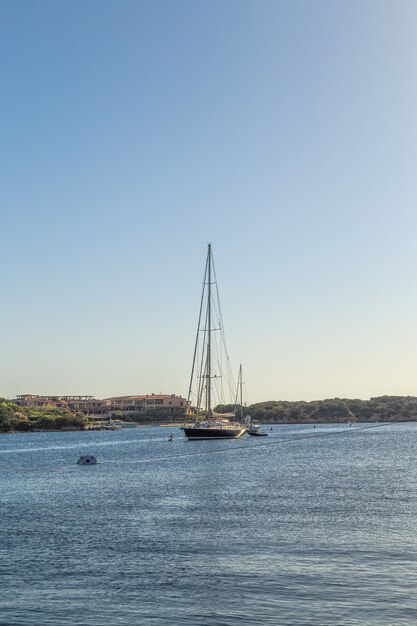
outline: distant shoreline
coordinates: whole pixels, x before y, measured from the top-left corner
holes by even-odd
[[[288,425],[366,423],[417,421],[417,396],[378,396],[367,400],[343,398],[332,398],[314,401],[267,401],[242,407],[229,404],[215,406],[216,413],[226,415],[237,413],[251,416],[252,421],[262,424],[284,424]],[[126,427],[136,425],[142,428],[159,426],[163,427],[176,428],[184,424],[184,416],[179,413],[173,413],[162,411],[129,412],[125,413],[119,411],[98,416],[85,414],[82,410],[75,413],[65,408],[52,405],[40,406],[21,406],[11,401],[0,398],[0,432],[41,432],[48,431],[52,432],[82,430],[96,422],[109,421],[113,420],[116,424],[125,422]]]
[[[328,421],[318,422],[311,420],[280,422],[256,422],[265,427],[299,425],[312,425],[315,427],[330,425],[350,426],[372,424],[402,424],[410,422],[417,422],[417,419],[408,419],[404,420],[354,421],[350,422],[334,421]],[[39,433],[85,432],[105,432],[105,428],[103,431],[96,431],[86,428],[66,427],[59,429],[37,429],[22,431],[17,430],[5,431],[0,431],[0,435],[26,434]],[[154,427],[175,428],[181,428],[184,423],[174,423],[170,424],[164,423],[156,423],[148,424],[137,424],[135,428],[146,429]],[[115,430],[128,430],[123,428]],[[110,432],[114,432],[112,429]]]

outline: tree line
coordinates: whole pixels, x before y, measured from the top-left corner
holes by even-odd
[[[313,401],[270,401],[258,403],[243,408],[243,413],[250,416],[255,421],[262,423],[317,423],[408,421],[417,421],[417,397],[411,396],[381,396],[365,400],[357,399],[337,398]],[[227,412],[234,408],[229,405],[221,405],[215,409],[219,412]]]
[[[0,432],[23,432],[41,430],[80,430],[84,428],[88,422],[87,416],[81,412],[74,413],[66,409],[59,408],[51,405],[40,407],[22,407],[10,401],[0,398]]]

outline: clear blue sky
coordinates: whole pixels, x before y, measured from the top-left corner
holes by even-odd
[[[0,211],[1,219],[0,396],[30,393],[111,395],[162,392],[186,395],[207,242],[213,243],[231,361],[244,366],[248,402],[417,393],[417,4],[412,0],[314,1],[280,0],[162,1],[94,0],[50,1],[2,0],[0,7]]]

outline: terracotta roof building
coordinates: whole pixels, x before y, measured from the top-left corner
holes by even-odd
[[[24,394],[16,396],[15,403],[21,406],[34,407],[39,407],[51,405],[60,408],[67,409],[70,411],[75,412],[80,411],[88,415],[104,413],[106,409],[106,405],[104,405],[102,400],[97,399],[92,396],[63,396],[55,396],[49,395],[47,396],[31,394]]]
[[[114,397],[104,399],[103,401],[107,406],[107,410],[129,412],[137,412],[146,411],[151,409],[162,410],[167,410],[173,412],[179,409],[185,409],[187,405],[187,401],[183,397],[172,394],[150,394],[145,395],[134,395]]]

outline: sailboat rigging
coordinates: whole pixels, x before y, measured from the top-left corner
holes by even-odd
[[[212,254],[211,244],[208,244],[208,249],[204,275],[202,295],[200,305],[199,317],[187,403],[188,408],[187,421],[193,419],[194,423],[188,423],[183,428],[185,434],[189,440],[206,439],[230,439],[238,438],[246,432],[246,427],[235,418],[235,414],[220,414],[215,412],[212,406],[224,404],[224,392],[233,393],[231,369],[226,347],[215,269]],[[228,420],[233,415],[233,421]]]
[[[243,401],[243,382],[242,365],[240,365],[239,372],[238,383],[236,392],[235,407],[235,412],[237,415],[238,407],[238,398],[240,395],[240,421],[246,425],[247,431],[249,435],[266,436],[268,434],[260,430],[260,425],[252,421],[251,415],[244,416]]]

